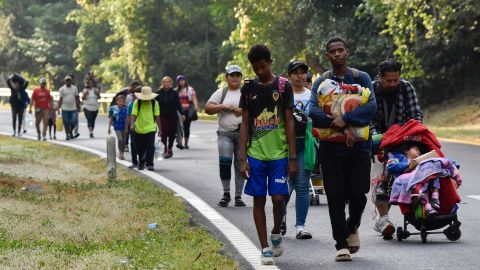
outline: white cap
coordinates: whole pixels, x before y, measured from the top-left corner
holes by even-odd
[[[39,83],[42,84],[47,83],[46,79],[42,77],[41,79],[40,77]]]
[[[242,74],[242,69],[237,65],[230,65],[228,66],[227,66],[225,70],[227,75],[234,73],[238,73]]]

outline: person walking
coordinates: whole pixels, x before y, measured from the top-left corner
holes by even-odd
[[[173,152],[172,148],[174,143],[177,132],[178,123],[179,119],[178,120],[177,112],[184,113],[179,99],[178,92],[173,89],[173,81],[171,77],[165,76],[162,80],[162,85],[160,89],[156,92],[159,95],[155,98],[159,105],[160,109],[160,120],[161,124],[162,134],[161,140],[164,146],[164,158],[168,159],[173,156]]]
[[[311,91],[305,87],[305,82],[307,78],[308,66],[303,62],[295,60],[289,63],[288,68],[289,81],[292,85],[294,97],[294,106],[295,110],[294,114],[296,143],[296,152],[298,171],[296,177],[290,179],[290,189],[294,190],[296,194],[295,201],[296,223],[295,222],[296,234],[296,239],[311,239],[312,237],[311,233],[305,230],[305,224],[310,204],[310,195],[309,197],[311,171],[304,167],[305,142],[307,118]],[[285,234],[287,226],[286,225],[286,218],[282,224],[282,234]],[[286,204],[288,204],[290,197],[289,195]]]
[[[53,139],[56,140],[56,127],[57,129],[56,123],[58,107],[58,103],[51,97],[51,106],[49,114],[48,123],[49,139],[52,140],[52,127],[53,129]]]
[[[341,143],[324,141],[320,142],[320,159],[321,167],[324,178],[324,183],[328,204],[333,237],[336,242],[335,246],[337,250],[335,257],[335,261],[352,261],[351,254],[357,252],[360,248],[360,240],[358,230],[361,223],[361,218],[367,202],[366,196],[370,188],[370,164],[371,138],[365,141]],[[376,110],[376,103],[370,78],[367,73],[348,67],[347,62],[349,54],[345,40],[339,37],[333,37],[326,42],[326,56],[333,69],[322,74],[314,83],[311,97],[309,115],[312,119],[313,127],[320,128],[333,128],[351,137],[349,126],[363,127],[369,125],[373,118]],[[342,115],[334,116],[326,113],[318,103],[318,96],[317,92],[321,83],[328,78],[343,84],[358,84],[366,88],[370,89],[371,93],[366,104]],[[348,201],[349,218],[347,220],[345,212],[345,206]]]
[[[100,98],[100,91],[94,86],[95,82],[92,78],[87,79],[87,84],[85,88],[82,92],[83,108],[84,113],[87,120],[87,125],[89,130],[89,134],[90,138],[94,138],[93,131],[94,131],[95,123],[98,113],[99,107],[100,105],[98,101]]]
[[[30,107],[29,109],[29,113],[32,114],[32,107],[35,106],[35,124],[37,132],[37,136],[38,140],[46,140],[46,133],[48,125],[48,120],[50,113],[52,98],[49,89],[45,88],[47,83],[45,78],[40,78],[39,82],[41,86],[34,89],[32,94]],[[43,122],[43,127],[41,132],[40,130],[40,123]]]
[[[159,136],[161,137],[162,133],[160,119],[160,111],[158,103],[154,98],[158,95],[153,93],[151,87],[147,86],[143,86],[141,89],[141,93],[135,93],[137,99],[133,103],[130,127],[135,133],[136,144],[139,157],[138,169],[143,170],[145,165],[149,171],[154,171],[154,165],[153,161],[154,157],[154,151],[155,135],[157,130]]]
[[[122,95],[117,96],[116,105],[111,106],[109,110],[109,119],[108,134],[111,135],[111,126],[114,125],[114,130],[116,134],[118,144],[119,152],[119,159],[124,161],[124,155],[126,144],[125,145],[126,134],[125,130],[127,117],[127,113],[126,98]]]
[[[177,91],[179,95],[181,105],[184,112],[185,118],[183,122],[183,138],[184,142],[182,145],[182,139],[177,137],[177,147],[181,149],[189,149],[188,141],[189,143],[190,130],[191,122],[196,120],[195,116],[199,109],[196,93],[194,88],[188,85],[185,75],[178,75],[176,79],[178,85],[177,87]]]
[[[242,110],[242,120],[240,134],[240,169],[243,176],[247,181],[244,193],[254,197],[253,216],[262,251],[261,258],[261,263],[265,265],[274,264],[274,257],[282,255],[283,249],[280,226],[285,212],[285,198],[289,193],[287,177],[295,177],[297,170],[293,113],[293,93],[291,85],[285,78],[274,75],[271,68],[273,62],[269,48],[264,45],[255,45],[249,51],[248,58],[256,75],[255,79],[246,81],[241,90],[241,97],[240,106]],[[270,237],[272,247],[270,248],[268,243],[265,210],[267,192],[272,197],[274,222]]]
[[[138,161],[139,161],[137,148],[136,144],[135,131],[131,129],[130,130],[130,125],[132,118],[132,113],[134,102],[137,98],[135,94],[136,93],[140,93],[141,91],[141,86],[137,86],[134,91],[133,93],[132,102],[129,103],[127,107],[127,122],[125,127],[125,131],[127,135],[128,133],[127,139],[128,137],[130,138],[131,158],[132,165],[129,166],[130,169],[137,168],[138,166]],[[128,148],[128,145],[127,144],[125,150],[129,149]]]
[[[65,84],[59,90],[60,99],[59,102],[59,107],[61,110],[67,141],[74,138],[73,131],[74,127],[77,125],[78,119],[78,113],[80,109],[80,102],[78,90],[76,86],[72,84],[72,76],[65,76]]]
[[[377,110],[372,122],[372,134],[383,134],[394,124],[403,125],[411,119],[423,122],[423,114],[418,101],[415,90],[411,83],[401,77],[401,71],[402,65],[397,61],[392,59],[388,59],[379,64],[378,70],[379,70],[378,79],[372,83],[377,102]],[[375,223],[374,230],[382,234],[385,239],[391,239],[395,231],[395,228],[388,215],[390,207],[389,199],[393,181],[389,181],[384,179],[384,181],[379,181],[376,185],[374,195],[374,201],[379,217]]]
[[[28,93],[27,95],[26,89],[28,85],[28,81],[24,79],[21,75],[16,73],[12,75],[7,79],[7,84],[11,91],[11,95],[9,99],[10,107],[11,105],[12,118],[13,136],[22,136],[22,124],[24,113],[27,107]],[[18,127],[17,124],[17,119],[18,121]]]
[[[231,200],[230,189],[232,160],[233,161],[235,174],[235,198],[234,205],[238,207],[245,206],[241,198],[245,181],[241,174],[240,169],[239,151],[240,147],[240,127],[242,120],[241,116],[242,110],[239,106],[241,93],[240,88],[241,88],[242,70],[238,65],[230,65],[226,67],[226,78],[227,86],[214,92],[208,101],[205,108],[205,112],[211,115],[218,114],[218,125],[217,138],[219,157],[219,169],[220,177],[223,189],[223,196],[217,204],[222,207],[227,207]]]

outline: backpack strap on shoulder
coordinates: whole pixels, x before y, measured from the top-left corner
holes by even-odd
[[[325,81],[326,79],[330,79],[331,77],[332,70],[328,70],[321,74],[323,81]]]
[[[222,94],[220,102],[220,104],[224,104],[223,103],[228,92],[228,86],[224,87],[222,90]]]
[[[349,68],[351,67],[347,68],[352,72],[353,78],[355,83],[360,85],[360,72],[359,70],[355,68]]]

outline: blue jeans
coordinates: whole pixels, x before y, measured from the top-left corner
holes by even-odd
[[[296,196],[296,222],[295,226],[304,226],[308,212],[310,204],[309,192],[311,171],[304,169],[304,159],[305,139],[301,138],[296,139],[297,158],[298,174],[294,179],[290,179],[290,188],[295,190]],[[287,205],[291,197],[290,196],[285,200]]]
[[[72,130],[78,123],[78,113],[76,110],[72,111],[70,111],[62,110],[62,116],[66,133],[68,134],[66,135],[71,135]]]

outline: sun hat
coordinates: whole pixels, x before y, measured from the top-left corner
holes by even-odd
[[[152,91],[151,87],[147,86],[143,86],[141,89],[141,93],[135,93],[135,95],[138,99],[143,100],[151,100],[155,98],[158,94],[157,94],[152,93]]]
[[[241,70],[240,66],[236,65],[230,65],[226,67],[225,71],[227,75],[235,73],[239,73],[242,74],[242,68]]]

